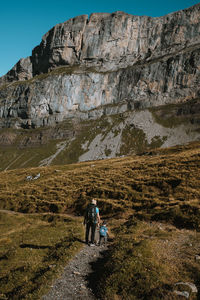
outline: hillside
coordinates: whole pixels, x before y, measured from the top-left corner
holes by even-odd
[[[116,159],[112,159],[60,166],[25,169],[1,172],[1,180],[0,182],[2,191],[0,197],[0,208],[23,212],[49,212],[49,211],[62,213],[72,208],[76,210],[76,205],[84,210],[88,197],[96,197],[105,214],[109,212],[111,214],[129,210],[137,215],[148,216],[148,210],[151,208],[149,217],[159,218],[160,213],[168,219],[170,215],[173,221],[173,212],[177,210],[177,205],[181,207],[180,216],[194,228],[198,228],[198,211],[194,210],[199,200],[199,192],[197,188],[199,181],[198,169],[199,167],[199,143],[194,144],[149,152],[145,155],[137,156],[130,156]],[[197,213],[197,217],[192,220],[186,216],[189,209]],[[27,176],[35,177],[39,172],[40,176],[37,180],[28,181]],[[183,207],[180,203],[184,203]],[[110,204],[112,208],[110,212]]]
[[[0,170],[9,170],[19,168],[35,167],[53,165],[60,165],[90,160],[120,157],[124,155],[139,154],[157,147],[162,147],[164,148],[193,141],[198,141],[200,138],[200,105],[199,98],[185,103],[166,105],[155,108],[143,109],[139,109],[134,112],[126,112],[109,116],[104,116],[95,120],[86,120],[74,119],[63,121],[55,126],[33,129],[19,129],[5,128],[0,131],[0,153],[1,163]]]
[[[54,166],[6,171],[0,173],[0,186],[2,191],[0,196],[1,224],[3,234],[0,259],[1,269],[0,278],[3,300],[15,293],[18,298],[26,294],[29,300],[36,295],[41,295],[46,291],[45,287],[61,269],[62,261],[66,262],[83,244],[78,241],[83,238],[82,217],[85,208],[89,200],[93,197],[97,198],[102,217],[107,219],[112,233],[113,243],[105,258],[105,265],[98,264],[97,281],[98,283],[97,296],[106,299],[121,299],[180,299],[173,291],[177,282],[192,282],[200,291],[200,269],[199,265],[200,245],[199,227],[200,223],[199,191],[200,181],[199,173],[200,159],[200,144],[196,142],[188,145],[150,151],[138,156],[132,156],[60,166]],[[102,268],[105,268],[106,285],[102,286],[105,281],[104,277],[99,278],[98,274],[102,274]],[[192,293],[190,288],[191,299],[198,299],[199,293]],[[38,261],[36,266],[32,254]],[[10,216],[9,211],[15,212]],[[55,270],[51,266],[56,265]],[[31,180],[28,176],[35,178]],[[67,242],[70,246],[66,247]]]

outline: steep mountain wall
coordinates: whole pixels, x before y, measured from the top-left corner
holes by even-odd
[[[40,45],[34,49],[32,54],[33,70],[34,75],[46,72],[54,67],[62,65],[83,65],[95,67],[99,71],[107,71],[116,70],[137,64],[147,62],[168,55],[173,55],[184,49],[197,44],[200,42],[199,31],[199,5],[189,9],[181,11],[159,18],[152,18],[144,16],[135,16],[119,12],[111,14],[92,14],[89,19],[87,15],[80,16],[61,24],[57,25],[44,36]]]
[[[188,9],[158,18],[133,16],[122,12],[118,12],[111,14],[92,14],[89,19],[86,15],[80,16],[57,25],[43,36],[41,44],[34,49],[31,57],[19,62],[11,71],[0,79],[0,127],[39,127],[45,125],[52,125],[69,117],[96,118],[104,114],[110,114],[173,103],[178,103],[198,98],[200,94],[199,88],[200,74],[200,3]]]

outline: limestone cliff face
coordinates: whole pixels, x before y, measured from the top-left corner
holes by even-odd
[[[198,98],[200,94],[199,88],[200,76],[200,3],[188,9],[158,18],[142,17],[130,15],[122,12],[118,12],[111,14],[92,14],[89,19],[87,15],[80,16],[57,25],[43,36],[41,44],[34,49],[31,57],[21,61],[7,74],[0,79],[0,127],[15,127],[28,126],[39,127],[45,125],[52,125],[65,119],[75,116],[85,118],[96,118],[104,114],[109,114],[173,103],[182,102]]]
[[[0,78],[0,86],[3,85],[4,85],[9,82],[18,81],[22,81],[31,79],[33,77],[32,68],[31,58],[29,57],[25,58],[23,58],[19,60],[13,68],[5,75]]]
[[[61,65],[83,65],[95,67],[99,71],[107,71],[116,70],[137,64],[147,62],[168,55],[175,55],[177,51],[181,51],[200,42],[199,31],[199,5],[195,7],[159,18],[152,18],[144,16],[135,16],[119,12],[111,14],[92,14],[89,19],[87,15],[80,16],[61,24],[57,25],[44,36],[40,45],[33,50],[32,58],[34,75],[46,72],[51,69]]]

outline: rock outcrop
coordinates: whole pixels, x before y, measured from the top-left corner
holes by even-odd
[[[44,36],[40,45],[34,49],[32,54],[33,68],[33,75],[47,72],[53,68],[62,65],[81,65],[95,67],[95,71],[111,71],[116,70],[137,64],[142,64],[156,60],[167,55],[173,56],[179,52],[196,45],[200,42],[199,31],[200,26],[199,21],[199,4],[187,10],[180,11],[160,18],[154,18],[143,16],[135,16],[120,12],[116,12],[112,14],[102,13],[95,13],[91,15],[89,20],[87,15],[80,16],[61,24],[57,25]]]
[[[25,58],[23,58],[19,60],[13,68],[5,75],[0,78],[0,86],[7,83],[15,81],[23,81],[31,79],[33,76],[32,69],[32,65],[31,58],[29,57]]]
[[[52,28],[48,33],[43,36],[41,44],[34,49],[31,57],[20,61],[11,71],[0,79],[0,127],[38,127],[46,125],[52,125],[65,119],[73,117],[90,118],[97,118],[103,115],[118,113],[130,110],[140,109],[196,99],[200,96],[199,86],[200,80],[200,3],[190,8],[158,18],[153,18],[145,16],[134,16],[122,12],[93,14],[88,18],[87,14],[69,20]]]

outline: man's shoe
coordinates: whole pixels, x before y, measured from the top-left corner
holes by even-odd
[[[90,246],[93,247],[96,245],[92,243],[91,242]]]

